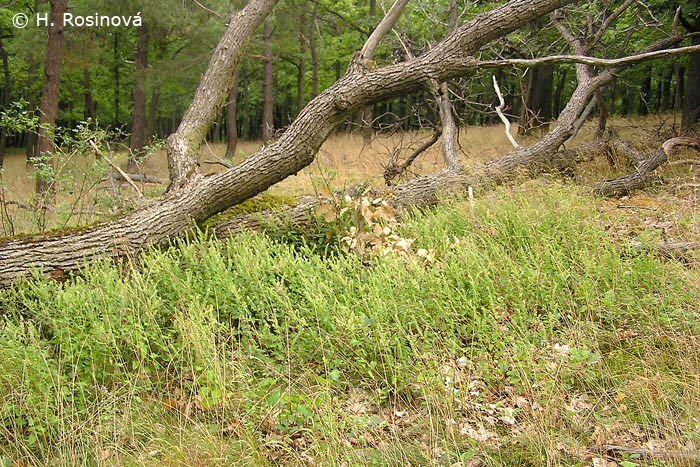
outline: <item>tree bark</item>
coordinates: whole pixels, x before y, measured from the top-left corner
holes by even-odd
[[[113,31],[113,54],[114,66],[113,70],[114,76],[114,104],[115,108],[114,123],[115,127],[120,127],[120,68],[119,45],[119,35],[117,31]]]
[[[67,7],[67,0],[51,0],[50,23],[48,33],[47,49],[44,70],[44,81],[42,91],[40,107],[40,127],[38,132],[37,149],[38,157],[42,159],[42,163],[53,167],[55,163],[53,156],[54,148],[53,133],[58,110],[59,90],[61,75],[61,66],[63,51],[64,32],[63,17]],[[51,197],[49,191],[55,190],[55,184],[53,180],[49,180],[43,177],[36,177],[36,189],[37,193]]]
[[[362,106],[423,89],[433,80],[441,82],[473,72],[480,62],[471,55],[488,43],[553,10],[568,4],[572,0],[513,0],[504,5],[477,16],[459,28],[425,54],[413,60],[371,70],[356,61],[351,64],[346,75],[310,102],[282,136],[232,168],[208,178],[178,170],[170,171],[174,179],[180,179],[185,183],[171,183],[171,189],[158,202],[117,219],[72,232],[0,241],[0,285],[8,285],[37,268],[57,276],[75,270],[94,258],[134,255],[153,245],[163,245],[191,230],[195,224],[229,207],[242,202],[309,165],[328,134],[349,115]],[[461,169],[449,169],[427,177],[422,177],[394,189],[397,205],[423,204],[435,201],[440,190],[471,186],[481,189],[524,171],[538,171],[551,166],[559,147],[572,135],[576,120],[596,90],[612,78],[615,68],[580,84],[555,127],[537,144],[482,166],[467,176]],[[204,88],[204,95],[194,100],[172,141],[183,141],[189,146],[179,149],[180,153],[200,145],[202,138],[195,138],[191,129],[194,116],[200,130],[208,128],[229,93],[237,50],[217,55],[222,43],[229,44],[231,37],[246,29],[252,34],[257,16],[249,14],[233,19],[202,80],[198,94]],[[179,155],[169,153],[169,157],[177,159]]]
[[[633,190],[643,187],[650,179],[655,169],[666,162],[676,147],[681,146],[692,147],[696,149],[700,149],[700,139],[696,138],[682,137],[678,137],[666,141],[658,151],[644,159],[635,170],[629,175],[606,181],[599,184],[594,188],[594,192],[599,195],[611,197],[628,195]]]
[[[562,106],[561,102],[564,89],[564,87],[566,84],[566,78],[568,73],[568,69],[566,68],[559,67],[558,72],[558,78],[557,83],[554,94],[553,100],[553,104],[554,108],[553,111],[553,115],[556,119],[559,116]]]
[[[200,177],[197,173],[197,154],[206,134],[229,95],[233,84],[234,73],[246,45],[256,29],[264,20],[279,0],[251,0],[242,10],[232,15],[226,32],[214,51],[208,67],[203,76],[190,106],[185,113],[176,131],[168,139],[168,158],[171,183],[167,192],[175,192],[186,183],[197,181]]]
[[[313,9],[310,23],[309,42],[309,47],[312,65],[312,88],[311,97],[314,98],[318,96],[319,92],[319,61],[317,44],[316,39],[317,20],[318,10],[318,4],[315,4]]]
[[[522,136],[528,133],[535,128],[541,128],[545,131],[552,116],[552,100],[554,68],[553,64],[543,64],[545,65],[530,68],[528,75],[528,84],[526,92],[523,98],[523,109],[522,107],[518,133]]]
[[[146,97],[143,86],[146,76],[146,71],[148,66],[149,36],[148,25],[144,23],[138,29],[138,38],[135,56],[135,75],[133,93],[133,109],[131,129],[130,147],[131,151],[127,163],[127,171],[130,173],[138,173],[138,160],[142,154],[143,148],[146,144]]]

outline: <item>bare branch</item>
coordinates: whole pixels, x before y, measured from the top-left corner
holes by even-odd
[[[135,182],[145,183],[150,184],[158,184],[165,185],[169,182],[167,180],[148,176],[139,174],[127,174],[130,179]],[[112,173],[110,178],[117,180],[124,180],[126,181],[122,175],[118,173]]]
[[[610,68],[633,65],[648,60],[688,54],[700,52],[700,45],[681,47],[636,54],[621,58],[611,59],[607,59],[581,55],[554,55],[546,57],[531,59],[511,59],[484,61],[480,61],[475,64],[476,67],[485,68],[495,68],[511,66],[522,66],[531,67],[551,63],[575,63],[601,67],[602,68]]]
[[[592,50],[600,41],[605,33],[610,27],[632,4],[636,3],[637,0],[626,0],[623,4],[618,7],[611,15],[606,18],[601,26],[598,30],[588,46],[588,51]]]
[[[512,135],[511,130],[511,124],[507,117],[504,115],[503,111],[505,107],[505,101],[502,94],[495,75],[493,77],[493,84],[500,103],[495,109],[498,115],[504,124],[505,126],[505,132],[507,137],[515,149],[519,149],[520,146]]]
[[[574,125],[574,135],[578,133],[587,119],[590,114],[595,107],[597,103],[597,98],[592,98]]]
[[[436,128],[430,140],[427,141],[422,144],[400,165],[391,164],[386,167],[384,173],[384,178],[387,185],[391,185],[394,179],[402,175],[407,170],[417,157],[435,144],[441,135],[441,129]]]
[[[335,16],[352,29],[360,33],[364,36],[370,33],[369,32],[348,18],[344,16],[335,10],[330,8],[323,3],[316,0],[310,0],[313,4],[320,7],[329,13]]]
[[[131,185],[141,199],[143,195],[138,186],[134,182],[130,176],[126,173],[115,163],[111,159],[111,158],[102,152],[95,143],[94,141],[90,141],[91,146],[97,155],[108,163],[113,169],[117,171],[122,178]]]
[[[223,19],[224,17],[215,11],[212,10],[207,7],[201,3],[197,0],[192,0],[193,2],[205,11],[210,13],[214,15],[219,18],[221,18]]]
[[[360,58],[363,60],[372,60],[376,49],[381,40],[392,30],[399,19],[408,1],[409,0],[396,0],[389,11],[372,33],[366,42],[360,53]]]
[[[668,163],[669,166],[690,165],[696,165],[700,166],[700,159],[680,159],[682,160],[678,160],[669,162]]]

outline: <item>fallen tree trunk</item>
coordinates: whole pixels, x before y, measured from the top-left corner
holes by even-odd
[[[213,215],[252,197],[310,164],[321,145],[334,128],[360,107],[386,99],[423,89],[432,82],[442,82],[475,70],[482,63],[471,55],[487,43],[559,7],[569,4],[572,0],[515,0],[477,17],[460,27],[425,54],[413,60],[379,68],[359,58],[351,63],[346,75],[309,103],[279,139],[235,166],[217,175],[203,178],[192,158],[216,112],[207,107],[199,113],[191,109],[208,105],[215,107],[223,105],[232,83],[232,74],[243,45],[229,36],[242,37],[239,30],[250,30],[264,19],[264,10],[273,6],[276,0],[253,0],[242,12],[232,18],[229,28],[216,51],[193,102],[177,132],[168,142],[171,182],[168,192],[160,199],[133,213],[92,227],[25,238],[0,240],[0,286],[8,286],[37,268],[57,278],[97,258],[134,256],[152,246],[165,245]],[[483,190],[523,173],[531,174],[571,164],[571,157],[557,150],[575,133],[577,119],[597,89],[610,80],[619,67],[592,77],[579,78],[579,85],[555,127],[539,143],[468,171],[458,165],[429,176],[419,178],[385,192],[398,207],[433,204],[441,192],[466,189]],[[679,37],[659,42],[658,49],[677,41]]]
[[[610,197],[627,195],[634,190],[643,187],[648,183],[656,169],[667,161],[676,147],[683,146],[700,149],[700,138],[678,137],[667,140],[654,154],[642,160],[635,171],[626,176],[604,181],[594,187],[594,192],[599,195]]]
[[[229,27],[216,50],[193,101],[176,133],[168,141],[168,154],[172,185],[163,198],[138,211],[99,225],[69,232],[60,232],[0,242],[0,286],[7,286],[37,268],[56,277],[77,269],[96,258],[134,255],[151,246],[162,245],[194,228],[196,224],[215,214],[252,197],[310,164],[321,145],[333,129],[359,107],[424,88],[431,80],[443,81],[466,74],[479,64],[472,54],[486,44],[555,9],[568,4],[573,0],[516,0],[476,17],[460,27],[427,53],[413,60],[376,69],[358,60],[352,62],[345,76],[309,103],[279,140],[267,146],[234,167],[214,176],[203,178],[197,170],[193,155],[201,143],[208,127],[227,96],[233,83],[233,72],[249,32],[256,28],[275,4],[274,0],[253,0],[242,12],[232,17]]]

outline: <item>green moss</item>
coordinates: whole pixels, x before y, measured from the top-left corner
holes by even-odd
[[[225,222],[242,214],[249,214],[261,212],[283,206],[292,205],[296,203],[296,198],[289,196],[275,195],[267,193],[261,193],[255,197],[213,216],[201,223],[200,227],[204,230],[213,228],[217,225]]]

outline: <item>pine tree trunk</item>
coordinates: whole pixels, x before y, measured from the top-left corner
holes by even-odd
[[[160,96],[160,84],[156,83],[152,88],[150,102],[148,112],[148,116],[146,122],[146,126],[145,135],[147,144],[152,144],[156,132],[158,116],[158,111]]]
[[[266,21],[264,25],[263,35],[264,45],[264,50],[263,87],[263,107],[262,130],[262,137],[263,143],[267,143],[272,139],[274,130],[273,100],[272,79],[273,81],[272,68],[272,57],[271,46],[272,26],[270,21]]]
[[[565,85],[568,72],[568,69],[563,67],[559,67],[558,72],[558,79],[554,94],[553,101],[553,115],[555,118],[559,116],[562,108],[562,97]]]
[[[307,35],[306,26],[306,13],[302,12],[300,16],[299,23],[300,27],[299,32],[299,41],[300,51],[298,67],[297,86],[297,92],[296,113],[298,114],[302,109],[304,105],[305,74],[306,70],[306,56],[307,42],[306,33]]]
[[[2,61],[3,73],[3,94],[2,105],[3,109],[7,109],[10,107],[12,100],[12,86],[9,65],[9,59],[7,51],[5,50],[1,37],[0,39],[0,56]],[[7,132],[4,127],[0,127],[0,168],[4,167],[3,166],[7,143]]]
[[[476,66],[472,56],[490,42],[502,37],[538,17],[569,4],[572,0],[514,0],[473,18],[417,59],[376,68],[368,68],[358,59],[351,63],[345,76],[310,102],[279,139],[267,145],[244,161],[221,173],[206,177],[199,172],[194,161],[186,158],[195,153],[230,92],[234,72],[246,41],[239,42],[237,38],[250,37],[276,2],[272,0],[251,0],[245,11],[232,19],[226,33],[215,50],[190,107],[184,115],[178,131],[168,139],[168,155],[172,186],[161,199],[129,214],[100,224],[64,233],[0,240],[0,286],[7,286],[38,268],[56,277],[78,269],[90,261],[100,258],[134,257],[154,246],[167,245],[191,231],[196,224],[263,191],[308,166],[329,134],[354,111],[370,104],[423,90],[431,78],[441,82],[474,73]],[[598,87],[608,83],[617,68],[579,85],[556,125],[539,143],[478,167],[467,174],[459,168],[442,171],[396,188],[393,195],[399,207],[434,203],[441,192],[473,186],[477,190],[487,188],[524,171],[538,173],[556,163],[557,149],[576,132],[574,123]]]
[[[234,83],[229,96],[229,101],[226,107],[227,112],[226,117],[226,129],[227,145],[225,157],[227,159],[233,159],[236,153],[236,148],[238,140],[237,123],[237,104],[239,80],[239,72],[236,70],[234,77]]]
[[[319,61],[316,37],[317,20],[318,10],[318,5],[315,3],[310,24],[309,44],[312,66],[312,88],[311,97],[314,98],[319,95]],[[338,74],[339,68],[336,71]]]
[[[681,125],[681,131],[684,135],[695,131],[700,127],[699,123],[700,119],[700,53],[694,53],[689,56],[687,68],[687,79],[683,96],[683,103]],[[696,35],[692,36],[691,45],[700,45],[700,36],[697,35],[700,28],[696,27],[695,30]]]
[[[113,31],[113,59],[114,63],[113,67],[114,79],[114,105],[115,109],[114,122],[115,127],[120,127],[120,67],[119,44],[119,35],[117,31]]]
[[[142,154],[143,148],[146,144],[146,97],[143,86],[146,76],[146,72],[148,65],[149,39],[148,25],[145,23],[138,28],[138,39],[135,57],[135,62],[136,66],[133,93],[133,108],[130,144],[131,153],[128,159],[127,166],[127,171],[131,173],[138,173],[138,161]]]
[[[40,107],[40,127],[38,132],[37,149],[37,154],[43,164],[53,168],[55,163],[53,155],[54,149],[53,132],[58,111],[59,91],[61,75],[61,65],[63,52],[64,32],[63,17],[67,7],[67,0],[51,0],[50,24],[48,30],[48,37],[44,70],[44,81],[42,91]],[[53,179],[40,176],[36,178],[36,189],[37,193],[48,196],[49,202],[52,197],[50,193],[55,190],[55,184]]]

